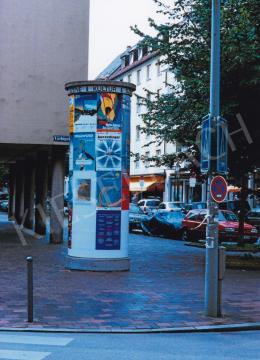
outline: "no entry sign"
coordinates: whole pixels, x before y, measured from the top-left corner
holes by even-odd
[[[227,195],[227,183],[225,179],[221,176],[217,176],[213,178],[210,185],[210,191],[212,198],[215,202],[220,203],[224,201]]]

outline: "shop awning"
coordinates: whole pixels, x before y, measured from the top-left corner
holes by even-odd
[[[242,191],[241,190],[241,188],[231,185],[230,184],[227,188],[228,192],[234,192],[234,193]]]
[[[130,191],[132,192],[136,192],[147,191],[147,190],[149,187],[150,186],[157,182],[156,180],[154,181],[144,181],[144,186],[141,187],[139,182],[131,182],[131,179],[130,182]]]
[[[135,177],[131,179],[130,180],[130,191],[133,192],[143,192],[149,190],[149,188],[153,185],[159,185],[164,183],[164,178],[161,176],[156,175],[152,176],[145,177],[141,180],[143,180],[143,185],[145,185],[141,187],[140,184],[139,177]]]

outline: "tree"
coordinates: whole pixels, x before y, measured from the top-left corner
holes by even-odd
[[[156,30],[156,35],[152,37],[145,34],[135,26],[133,30],[142,37],[141,44],[149,46],[153,51],[158,51],[161,55],[161,63],[166,64],[175,75],[176,81],[171,87],[171,94],[158,96],[152,101],[144,99],[148,111],[143,115],[144,125],[142,131],[156,136],[156,141],[179,142],[186,146],[187,150],[183,153],[166,155],[161,159],[153,159],[164,164],[172,164],[177,158],[194,156],[199,159],[199,147],[197,141],[201,120],[209,111],[210,52],[211,40],[211,0],[175,0],[172,6],[166,5],[163,1],[153,0],[158,6],[158,12],[163,13],[166,18],[165,24],[157,24],[150,18],[150,26]],[[258,145],[260,138],[259,114],[260,82],[259,72],[260,68],[259,57],[260,4],[258,0],[225,0],[222,5],[221,12],[221,114],[228,120],[230,137],[233,142],[229,152],[229,170],[236,183],[241,185],[246,184],[245,177],[248,172],[260,167],[260,159]],[[241,123],[243,130],[234,134],[235,130],[241,128]],[[199,171],[198,167],[193,165],[193,170]]]

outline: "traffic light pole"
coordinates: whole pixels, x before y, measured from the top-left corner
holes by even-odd
[[[212,179],[212,157],[216,152],[214,151],[211,155],[210,163],[211,163],[208,175],[207,209],[207,221],[206,244],[205,284],[205,311],[208,316],[216,317],[221,315],[221,311],[219,281],[219,260],[218,237],[218,224],[216,220],[216,217],[218,213],[218,205],[213,200],[210,191],[210,186]],[[212,0],[212,15],[211,38],[211,58],[210,81],[210,126],[212,141],[212,146],[216,147],[216,139],[217,135],[215,130],[216,126],[217,118],[220,114],[220,0]]]

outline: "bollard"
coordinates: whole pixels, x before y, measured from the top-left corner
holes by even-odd
[[[27,308],[28,322],[33,322],[33,258],[30,256],[28,256],[26,260],[27,262]]]

